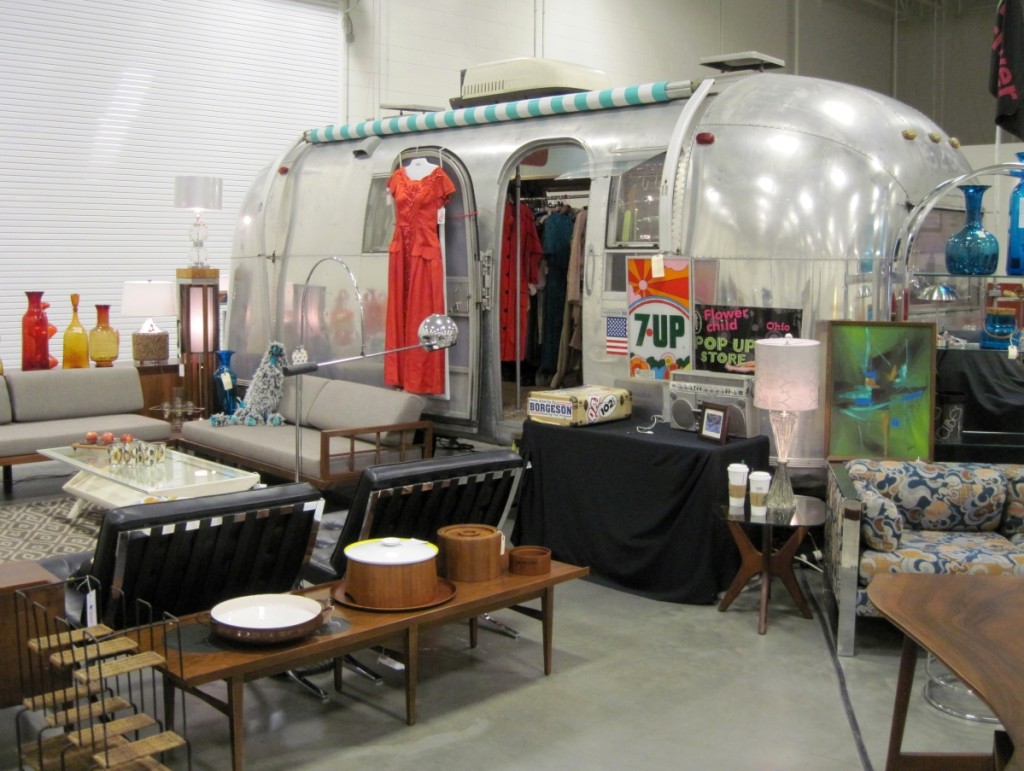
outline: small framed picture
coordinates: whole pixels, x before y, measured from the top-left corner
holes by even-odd
[[[726,407],[708,403],[704,403],[700,418],[698,436],[703,439],[723,444],[726,442],[728,434],[728,422],[729,414]]]

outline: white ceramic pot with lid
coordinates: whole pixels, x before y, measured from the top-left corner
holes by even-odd
[[[434,602],[438,595],[437,557],[438,549],[434,544],[416,539],[390,537],[355,542],[344,549],[348,561],[345,577],[345,595],[349,602],[358,606],[375,609],[397,609],[418,607]]]

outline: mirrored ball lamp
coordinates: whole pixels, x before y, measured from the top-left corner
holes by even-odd
[[[815,340],[787,337],[757,340],[755,346],[754,406],[769,411],[769,418],[776,444],[777,466],[768,494],[766,504],[770,514],[774,512],[783,514],[795,511],[796,501],[787,468],[799,414],[817,409],[819,396],[820,372],[820,342]]]
[[[175,317],[177,313],[177,299],[175,283],[170,281],[148,281],[126,281],[123,285],[121,314],[125,317],[147,318],[140,329],[132,334],[132,357],[138,364],[153,363],[166,363],[169,358],[169,334],[159,328],[153,317]]]
[[[220,210],[222,206],[222,178],[207,176],[176,176],[175,181],[174,206],[193,210],[195,218],[189,230],[190,246],[190,265],[194,267],[204,267],[208,265],[206,253],[207,226],[202,218],[202,212],[209,210]]]

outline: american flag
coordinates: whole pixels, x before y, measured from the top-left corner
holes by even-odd
[[[606,317],[606,353],[613,355],[628,355],[627,319],[624,317]]]

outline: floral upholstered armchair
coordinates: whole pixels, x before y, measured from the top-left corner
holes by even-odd
[[[879,573],[937,573],[1024,576],[1024,464],[933,463],[912,461],[854,460],[829,465],[824,561],[825,565],[826,600],[835,606],[837,654],[855,654],[855,624],[857,616],[879,616],[867,596],[867,584]]]

